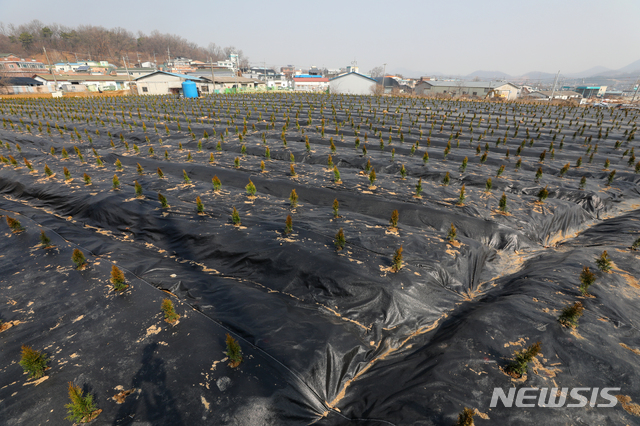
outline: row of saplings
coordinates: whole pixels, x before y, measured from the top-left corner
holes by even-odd
[[[80,387],[69,381],[68,388],[70,403],[65,405],[68,415],[67,419],[80,423],[85,423],[93,420],[103,411],[95,405],[92,394],[85,394]],[[48,366],[50,359],[43,351],[38,351],[27,345],[21,347],[21,358],[19,364],[29,376],[30,379],[41,379],[51,367]],[[226,334],[226,354],[228,358],[230,367],[235,368],[239,366],[243,360],[242,351],[240,345],[231,335]],[[123,271],[113,264],[110,279],[114,293],[123,293],[129,286],[126,281]],[[164,299],[161,305],[161,309],[164,314],[164,318],[166,322],[173,325],[177,324],[180,316],[175,310],[173,303],[170,299]],[[77,270],[83,270],[88,267],[88,262],[81,250],[75,248],[71,258]],[[6,221],[13,233],[19,233],[25,230],[18,220],[6,215]],[[48,249],[53,247],[50,238],[41,230],[40,239],[42,249]],[[0,331],[3,323],[0,319]]]
[[[514,359],[503,369],[506,373],[515,378],[519,378],[526,374],[528,365],[540,351],[541,347],[541,342],[539,341],[522,350],[514,352]],[[579,301],[564,308],[557,320],[564,326],[572,329],[578,327],[578,322],[584,311],[584,305]],[[583,296],[589,297],[588,288],[596,282],[596,275],[592,272],[588,266],[584,266],[580,275],[580,283],[579,290]],[[477,411],[465,407],[459,415],[456,426],[470,426],[474,425],[473,418]],[[612,262],[606,250],[595,261],[599,270],[605,273],[609,273],[612,268]],[[640,250],[640,237],[633,244],[631,249],[635,251]]]

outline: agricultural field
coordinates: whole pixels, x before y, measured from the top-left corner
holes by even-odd
[[[0,416],[6,425],[70,424],[66,406],[73,391],[94,398],[90,410],[76,418],[96,424],[216,425],[451,425],[465,408],[472,410],[476,424],[628,424],[639,423],[640,301],[640,159],[635,156],[638,110],[384,97],[277,93],[209,96],[194,100],[171,97],[133,97],[0,100],[0,215],[0,330]],[[597,407],[595,399],[583,407],[490,408],[493,388],[617,387],[615,407]],[[24,369],[25,346],[47,357],[46,367],[30,378]]]

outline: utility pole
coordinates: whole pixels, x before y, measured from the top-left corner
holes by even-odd
[[[138,66],[141,66],[139,52],[136,52],[138,61]]]
[[[153,55],[154,59],[154,63],[156,70],[157,68],[156,55],[154,51]]]
[[[386,72],[386,63],[384,63],[383,75],[382,84],[382,92],[383,96],[385,92],[385,85],[384,87]]]
[[[634,90],[634,94],[632,98],[632,103],[634,102],[638,91],[639,88],[640,90],[640,87],[637,86],[640,81],[640,75],[639,75],[636,81],[636,82],[632,88],[632,89],[636,89]]]
[[[559,77],[560,71],[561,70],[559,70],[554,80],[554,83],[550,99],[550,103],[553,99],[553,97],[555,92],[556,86]]]
[[[239,89],[238,77],[239,67],[239,58],[236,52],[235,57],[235,73],[236,89],[235,93],[237,94]]]
[[[213,93],[211,94],[215,93],[215,79],[214,75],[213,62],[211,57],[210,56],[210,61],[211,71],[213,87]]]
[[[76,60],[76,64],[78,61],[77,53],[74,52],[74,53]]]
[[[88,54],[89,60],[91,63],[91,55],[89,51]]]
[[[43,47],[43,50],[48,63],[50,67],[50,72],[51,72],[54,79],[55,89],[55,91],[58,91],[57,80],[52,68],[51,69],[51,64],[45,47]]]
[[[129,85],[129,90],[131,90],[131,75],[129,73],[126,61],[124,57],[122,57],[124,63],[125,69],[127,73],[129,79],[130,87]]]

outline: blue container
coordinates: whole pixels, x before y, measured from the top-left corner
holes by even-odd
[[[197,98],[198,96],[198,92],[196,84],[192,81],[186,81],[182,83],[183,93],[184,97],[187,98]]]

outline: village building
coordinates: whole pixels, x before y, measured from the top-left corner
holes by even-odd
[[[579,93],[574,91],[560,90],[553,91],[549,90],[543,91],[534,91],[529,93],[524,97],[525,99],[542,100],[550,100],[552,95],[554,100],[565,100],[574,99],[578,100],[582,99],[582,95]]]
[[[36,73],[42,73],[49,72],[48,68],[41,62],[31,59],[27,60],[16,56],[10,53],[0,53],[0,72],[1,72],[8,77],[31,77]]]
[[[179,95],[183,93],[183,88],[182,83],[189,81],[194,82],[200,94],[218,93],[230,90],[264,90],[265,86],[264,82],[258,80],[235,76],[223,77],[215,76],[215,83],[210,75],[206,76],[203,75],[199,76],[171,73],[163,71],[156,71],[152,73],[135,79],[139,95],[161,95],[172,94]]]
[[[122,68],[117,68],[115,71],[117,76],[125,76],[129,75],[134,79],[151,73],[156,71],[156,68],[138,67],[132,68],[130,67]]]
[[[496,82],[480,81],[464,81],[460,80],[450,81],[438,81],[430,80],[428,81],[421,81],[416,85],[414,93],[419,95],[436,96],[449,96],[454,97],[463,96],[483,98],[490,97],[495,97],[507,100],[513,100],[517,99],[520,89],[515,85],[511,83],[500,81]]]
[[[376,84],[377,84],[375,80],[371,78],[354,71],[340,75],[329,80],[330,93],[335,94],[370,95],[374,93]]]
[[[326,91],[329,86],[329,80],[321,75],[314,75],[305,74],[301,75],[296,75],[292,78],[293,82],[293,91],[304,91],[311,92]]]
[[[42,83],[53,91],[61,90],[72,92],[94,91],[96,92],[128,89],[130,84],[130,77],[109,75],[94,75],[72,74],[54,75],[48,74],[37,74],[31,76],[36,80]]]
[[[59,62],[53,65],[56,72],[61,73],[71,73],[71,72],[97,75],[102,74],[110,74],[116,67],[107,61],[79,61],[77,62]]]

